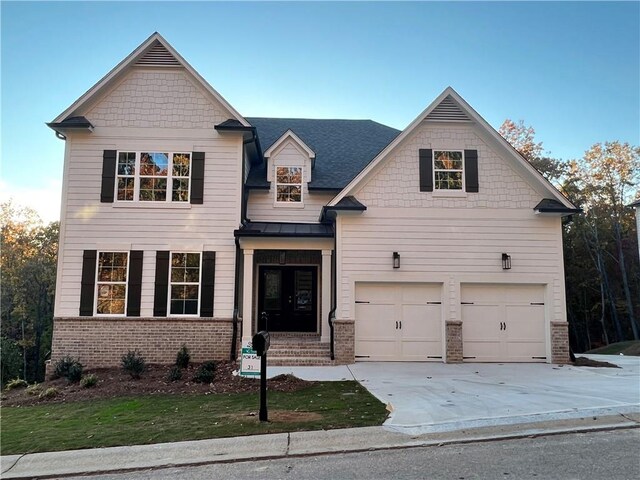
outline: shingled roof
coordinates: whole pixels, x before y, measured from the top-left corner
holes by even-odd
[[[312,173],[312,180],[309,184],[309,189],[342,189],[386,146],[401,132],[395,129],[370,120],[293,119],[252,117],[245,119],[256,128],[263,152],[265,151],[288,130],[291,130],[316,153],[315,166]],[[269,188],[266,178],[266,164],[252,166],[246,185],[250,188]]]

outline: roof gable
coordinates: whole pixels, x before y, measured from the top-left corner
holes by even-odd
[[[250,125],[203,77],[202,78],[159,33],[155,32],[99,81],[69,107],[54,119],[51,123],[61,123],[69,117],[82,115],[82,110],[88,106],[91,102],[122,78],[131,67],[178,68],[184,68],[204,89],[210,95],[229,111],[231,115],[243,125]]]
[[[328,205],[333,206],[337,204],[346,196],[353,195],[358,187],[364,184],[378,165],[389,157],[390,153],[410,135],[423,121],[432,122],[449,122],[453,121],[477,124],[491,139],[503,149],[519,169],[526,173],[528,181],[548,194],[567,208],[573,209],[577,208],[566,198],[523,157],[492,127],[451,87],[448,87],[364,168]]]
[[[281,147],[289,140],[292,140],[298,146],[307,154],[310,159],[314,159],[316,155],[314,151],[303,141],[290,129],[289,129],[264,152],[264,157],[266,158],[270,157]]]

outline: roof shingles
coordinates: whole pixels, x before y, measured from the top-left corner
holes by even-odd
[[[252,117],[247,119],[256,129],[264,152],[288,130],[291,130],[316,153],[315,165],[312,175],[312,180],[309,184],[309,189],[342,189],[385,147],[398,135],[400,131],[370,120],[289,119]],[[262,164],[252,167],[246,183],[249,188],[268,188],[266,177],[266,165]]]

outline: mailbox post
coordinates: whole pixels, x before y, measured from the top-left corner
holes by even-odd
[[[260,400],[259,421],[268,421],[266,390],[267,384],[266,385],[267,375],[267,355],[266,355],[270,345],[270,336],[268,332],[263,330],[254,335],[252,339],[252,348],[261,359],[260,386]]]

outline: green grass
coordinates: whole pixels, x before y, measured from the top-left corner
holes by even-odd
[[[262,423],[258,421],[259,394],[228,394],[147,396],[31,406],[1,407],[1,435],[0,451],[1,455],[101,447],[143,444],[294,431],[370,426],[382,424],[387,416],[385,406],[370,394],[355,381],[321,382],[314,386],[291,393],[268,392],[269,423]],[[255,412],[256,416],[248,416],[249,412]]]
[[[640,341],[635,340],[633,341],[627,341],[615,343],[594,349],[585,353],[589,354],[614,355],[618,355],[621,353],[625,355],[640,356]]]

